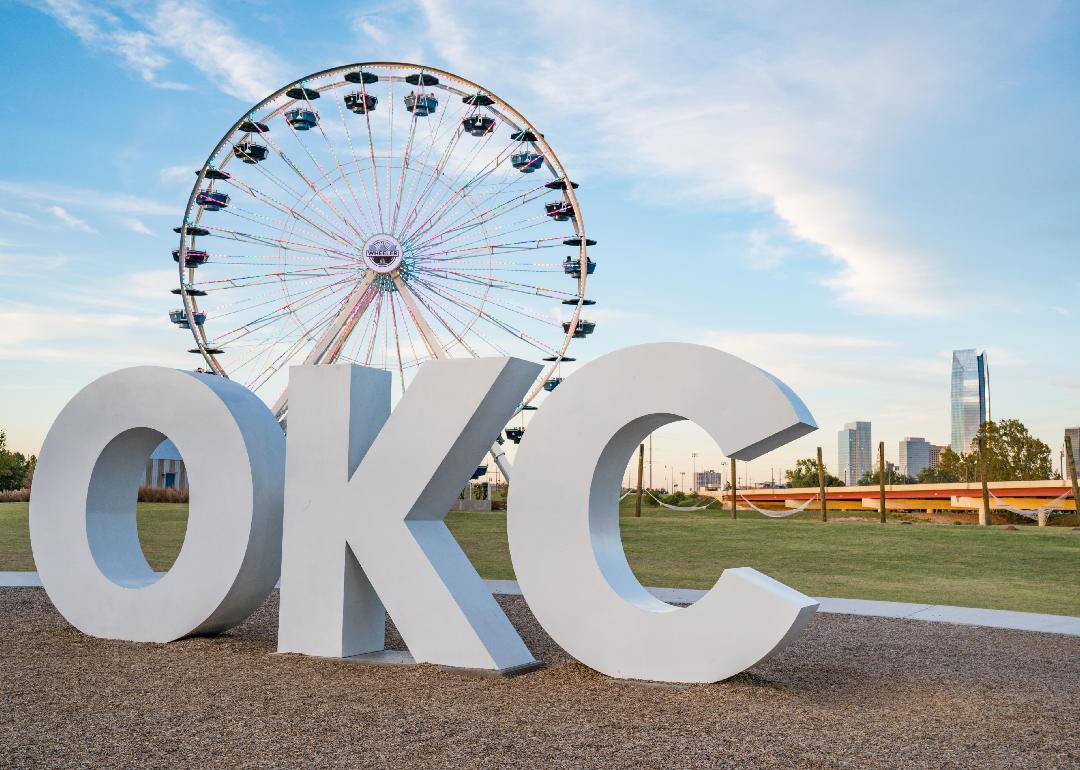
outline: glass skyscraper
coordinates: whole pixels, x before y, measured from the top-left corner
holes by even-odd
[[[901,474],[909,476],[913,478],[918,476],[919,472],[926,468],[931,467],[931,444],[922,437],[905,437],[899,444],[899,469]]]
[[[951,401],[951,449],[958,454],[972,451],[972,442],[976,437],[982,423],[990,419],[989,376],[986,351],[980,354],[974,349],[954,350],[952,360]]]
[[[846,486],[857,485],[862,474],[872,470],[871,423],[867,421],[859,421],[845,424],[844,428],[838,434],[838,477]]]

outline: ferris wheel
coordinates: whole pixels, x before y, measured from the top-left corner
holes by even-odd
[[[400,394],[424,361],[463,356],[514,356],[546,362],[504,433],[515,444],[524,435],[524,415],[561,382],[571,343],[592,334],[596,325],[584,317],[587,279],[595,269],[574,184],[542,134],[514,108],[489,91],[457,75],[434,68],[398,63],[363,63],[318,72],[279,89],[242,116],[214,148],[190,194],[175,251],[182,307],[169,312],[171,322],[190,332],[207,371],[235,380],[264,396],[283,425],[288,416],[287,367],[299,364],[355,363],[389,370]],[[497,444],[491,453],[505,474],[509,469]]]

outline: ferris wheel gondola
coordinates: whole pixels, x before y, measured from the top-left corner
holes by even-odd
[[[283,422],[287,415],[287,366],[347,362],[387,369],[401,393],[424,361],[461,356],[514,355],[547,363],[514,416],[520,418],[561,381],[570,343],[592,333],[595,324],[581,318],[587,278],[595,269],[574,184],[541,132],[509,104],[481,86],[446,71],[411,64],[367,63],[325,70],[282,87],[241,116],[198,171],[174,250],[184,308],[170,311],[170,322],[192,334],[208,371],[232,378],[263,395]],[[500,449],[493,447],[494,459],[507,471]],[[523,423],[506,435],[523,435]]]

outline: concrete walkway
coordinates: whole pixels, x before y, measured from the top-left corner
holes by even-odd
[[[916,620],[1080,636],[1080,617],[1012,611],[859,599],[815,597],[820,604],[819,612]],[[669,588],[647,588],[651,593],[661,600],[672,603],[687,604],[695,602],[705,594],[705,590]],[[37,572],[0,572],[0,587],[41,587]],[[521,595],[521,591],[516,581],[506,580],[485,580],[493,594],[510,595]]]
[[[1080,636],[1080,617],[1032,613],[1024,612],[873,600],[815,597],[820,604],[819,612],[928,621]],[[695,602],[705,594],[705,590],[649,587],[650,593],[668,603],[689,604]],[[495,594],[521,595],[520,589],[514,580],[486,580],[487,584]]]

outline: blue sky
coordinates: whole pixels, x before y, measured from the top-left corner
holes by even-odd
[[[486,2],[346,3],[194,2],[101,3],[54,1],[0,4],[0,49],[9,89],[0,139],[7,150],[0,172],[0,419],[14,447],[36,452],[53,417],[77,389],[106,371],[138,363],[192,367],[188,343],[166,320],[175,273],[169,254],[196,170],[232,122],[268,92],[318,69],[353,62],[402,59],[450,69],[502,95],[541,129],[575,179],[599,269],[590,288],[599,330],[574,352],[581,360],[640,341],[700,341],[735,353],[781,377],[807,402],[822,430],[751,464],[755,481],[824,445],[827,464],[835,465],[836,431],[845,421],[871,420],[891,459],[906,434],[947,444],[950,350],[967,346],[990,350],[995,417],[1019,417],[1056,451],[1065,425],[1080,424],[1080,360],[1074,349],[1080,306],[1080,5],[1063,3],[794,3]],[[698,467],[723,463],[717,448],[694,428],[672,428],[657,437],[654,473],[665,463],[689,471],[691,451],[699,452]]]

